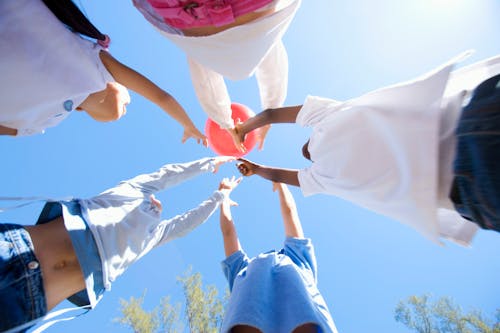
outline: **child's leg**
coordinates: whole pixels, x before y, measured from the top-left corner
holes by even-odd
[[[457,137],[457,152],[454,165],[455,177],[450,197],[453,201],[458,212],[468,219],[478,224],[484,228],[500,231],[500,101],[500,74],[481,83],[475,90],[471,101],[463,110],[456,133]]]

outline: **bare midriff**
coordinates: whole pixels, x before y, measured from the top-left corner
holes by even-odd
[[[44,289],[47,303],[47,307],[49,311],[64,299],[85,288],[83,275],[68,232],[65,227],[63,218],[59,217],[45,224],[33,226],[27,226],[26,228],[33,242],[35,253],[40,265],[42,272]]]
[[[197,27],[191,28],[181,29],[185,36],[197,37],[202,36],[207,36],[215,34],[237,26],[243,25],[274,13],[275,9],[271,7],[270,9],[248,13],[237,17],[234,22],[223,26],[218,27],[214,26]]]

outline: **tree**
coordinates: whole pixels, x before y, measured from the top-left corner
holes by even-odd
[[[395,320],[401,323],[414,332],[423,333],[500,333],[500,307],[496,311],[495,320],[484,317],[480,310],[473,310],[466,313],[449,297],[442,297],[431,304],[429,295],[422,296],[411,296],[405,300],[399,302],[395,310]]]
[[[218,296],[219,293],[215,286],[209,284],[204,290],[202,282],[202,277],[200,273],[191,273],[191,269],[188,269],[184,275],[177,278],[183,289],[185,300],[185,305],[183,314],[181,311],[182,306],[180,302],[172,305],[169,296],[165,296],[160,300],[160,304],[151,311],[144,310],[142,306],[145,297],[145,293],[139,298],[132,297],[128,300],[120,299],[120,310],[123,316],[116,319],[116,321],[132,329],[133,333],[174,333],[183,331],[184,326],[188,327],[190,332],[195,333],[214,333],[219,331],[222,322],[224,305],[227,295],[222,300]]]

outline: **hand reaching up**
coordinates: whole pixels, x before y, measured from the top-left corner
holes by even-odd
[[[232,156],[219,156],[214,158],[214,162],[215,164],[213,173],[217,173],[221,165],[228,162],[234,161],[236,158]]]
[[[220,191],[226,194],[226,199],[225,203],[229,203],[230,206],[237,206],[238,204],[229,198],[229,194],[238,186],[242,179],[241,177],[239,178],[235,178],[237,177],[233,176],[230,178],[225,178],[220,182],[219,187],[219,191]]]

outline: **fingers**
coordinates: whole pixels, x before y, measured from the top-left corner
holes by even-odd
[[[272,191],[275,192],[279,189],[279,183],[273,181],[272,184]]]
[[[208,145],[208,141],[205,135],[204,135],[200,132],[197,130],[194,132],[188,131],[190,130],[185,129],[181,141],[183,145],[188,139],[192,138],[196,140],[197,144],[198,144],[202,143],[206,148]]]
[[[244,163],[246,162],[244,162],[237,165],[238,171],[244,176],[249,176],[251,175],[251,171],[247,164]]]
[[[156,197],[152,194],[151,193],[150,198],[151,203],[161,214],[162,210],[162,205],[160,200],[156,199]]]
[[[231,191],[238,186],[242,179],[242,177],[237,178],[234,176],[230,177],[232,178],[223,178],[220,183],[219,186],[219,190],[228,189],[226,190],[231,190]]]
[[[222,164],[223,163],[225,163],[230,162],[235,160],[237,159],[233,156],[219,156],[215,158]]]
[[[267,125],[260,128],[259,127],[258,134],[258,142],[259,140],[258,151],[263,150],[264,146],[265,139],[269,130],[271,127],[271,125]]]
[[[234,145],[238,151],[242,153],[246,152],[246,148],[243,143],[243,139],[238,133],[236,127],[235,128],[227,129],[227,130],[231,136]]]
[[[234,161],[236,158],[232,156],[217,156],[219,157],[215,157],[214,159],[215,164],[213,173],[217,173],[221,165],[228,162]]]
[[[264,144],[264,140],[262,139],[259,140],[258,149],[259,151],[263,150]]]

